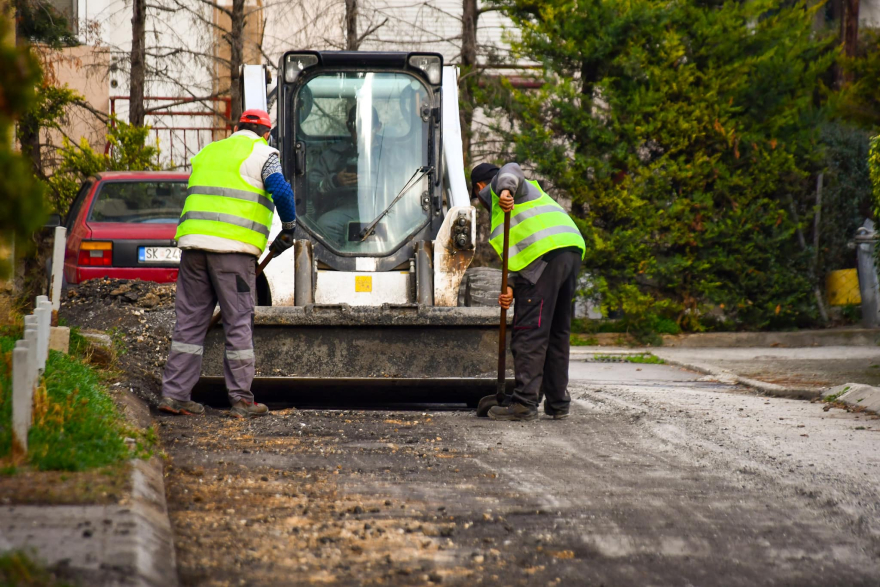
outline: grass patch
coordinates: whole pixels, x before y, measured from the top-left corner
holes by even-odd
[[[626,333],[626,325],[619,320],[603,319],[577,318],[572,319],[571,328],[573,333],[582,334],[613,333]]]
[[[0,586],[43,587],[73,587],[73,584],[58,579],[42,565],[22,551],[13,551],[0,554]]]
[[[640,364],[665,364],[665,360],[659,358],[649,353],[642,353],[644,354],[626,355],[595,355],[594,359],[601,362],[624,362]]]
[[[627,362],[641,364],[665,364],[666,361],[651,354],[641,354],[639,355],[630,355],[626,356],[624,360]]]
[[[88,354],[90,346],[89,340],[82,335],[79,327],[71,327],[70,331],[69,346],[69,353],[74,356],[81,358],[86,358]]]
[[[835,394],[829,395],[822,399],[823,402],[828,403],[834,403],[851,388],[848,386],[841,391]]]
[[[570,334],[570,346],[594,346],[598,345],[598,340],[595,336],[591,336],[584,338],[577,334]]]
[[[78,358],[54,351],[50,351],[43,379],[34,396],[33,422],[28,439],[28,461],[33,468],[42,471],[54,470],[81,471],[117,464],[135,456],[142,457],[148,455],[155,441],[155,435],[142,434],[128,427],[120,415],[112,398],[101,383],[101,375]],[[0,337],[0,459],[11,453],[11,352],[16,339],[8,337]],[[125,441],[126,437],[134,438],[136,442],[132,449]]]

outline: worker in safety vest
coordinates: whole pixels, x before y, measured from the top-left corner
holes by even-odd
[[[545,395],[544,412],[556,420],[566,418],[569,413],[570,396],[567,392],[572,303],[576,290],[578,272],[586,249],[582,235],[566,211],[543,191],[536,181],[527,181],[518,163],[509,163],[500,168],[484,163],[473,168],[471,178],[474,195],[491,214],[490,243],[499,255],[503,254],[504,212],[511,212],[509,244],[509,286],[506,293],[499,294],[499,305],[507,310],[516,299],[511,344],[515,373],[515,390],[504,405],[493,406],[489,411],[489,417],[496,420],[531,420],[536,418],[540,392]]]
[[[204,407],[191,400],[191,392],[200,375],[204,339],[216,305],[219,301],[226,341],[224,364],[225,381],[234,417],[246,418],[268,414],[268,407],[254,401],[251,386],[255,371],[253,328],[256,287],[255,278],[256,262],[266,247],[276,207],[282,222],[282,230],[270,246],[278,256],[292,246],[296,220],[293,191],[283,176],[278,151],[267,144],[272,122],[265,111],[253,109],[244,111],[231,137],[209,144],[191,159],[192,168],[186,200],[175,237],[181,252],[175,308],[177,319],[162,382],[162,396],[159,409],[170,413],[192,415],[204,413]]]

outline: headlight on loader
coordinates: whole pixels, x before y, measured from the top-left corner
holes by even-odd
[[[312,54],[287,55],[284,71],[284,78],[287,83],[293,83],[301,72],[307,68],[318,64],[319,60],[317,56]]]
[[[430,83],[434,85],[439,85],[441,81],[442,69],[442,58],[435,55],[414,55],[409,57],[409,65],[423,71],[426,75]]]

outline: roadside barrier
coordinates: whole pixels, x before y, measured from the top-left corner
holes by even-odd
[[[37,296],[36,301],[36,310],[24,318],[24,337],[17,341],[13,350],[12,371],[12,416],[13,450],[26,455],[27,450],[28,434],[32,421],[32,416],[34,392],[45,369],[48,354],[52,314],[52,305],[47,296]]]

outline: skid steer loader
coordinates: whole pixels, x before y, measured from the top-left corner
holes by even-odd
[[[449,387],[449,393],[472,401],[494,388],[500,311],[497,307],[459,307],[459,288],[475,252],[476,220],[464,174],[459,119],[457,67],[444,67],[440,54],[422,53],[291,51],[281,57],[276,90],[277,122],[272,139],[281,154],[283,171],[294,189],[298,221],[293,248],[271,261],[258,281],[254,342],[258,370],[254,388],[270,383],[293,389],[302,384],[328,389],[377,385],[388,389],[427,384]],[[245,108],[267,108],[267,75],[263,65],[246,65],[241,76]],[[202,383],[222,384],[223,333],[219,327],[208,334],[203,364]],[[277,214],[270,242],[281,226]]]

